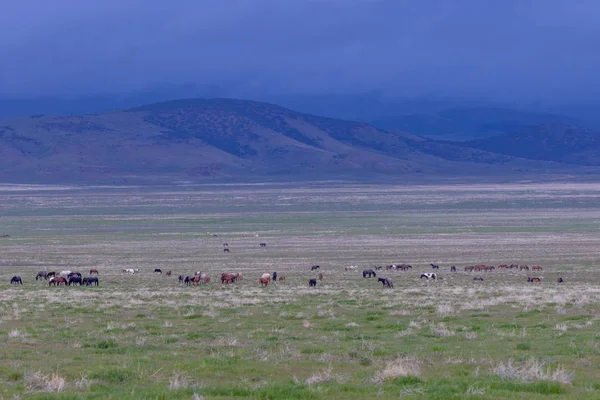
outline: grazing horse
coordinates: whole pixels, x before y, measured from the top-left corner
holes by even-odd
[[[279,279],[279,281],[283,281],[287,278],[284,276],[280,276]]]
[[[190,278],[190,283],[195,286],[197,286],[201,279],[201,277],[199,276],[194,276],[191,280]]]
[[[536,277],[528,277],[528,282],[537,283],[541,283],[541,279]]]
[[[439,269],[439,266],[435,264],[431,263],[430,265],[432,268],[433,269]]]
[[[541,266],[537,265],[539,266],[535,266],[531,269],[534,271],[541,271],[543,270]]]
[[[317,282],[317,280],[315,279],[310,279],[309,282],[309,287],[311,287],[316,286]]]
[[[263,278],[259,278],[259,283],[262,287],[263,286],[267,287],[270,281],[270,279]]]
[[[93,286],[91,285],[99,286],[99,279],[96,277],[87,277],[83,279],[83,284],[85,284],[87,286]]]
[[[277,280],[277,272],[273,272],[272,274],[272,278],[273,282],[276,282]]]
[[[36,276],[36,281],[42,278],[46,280],[48,279],[48,275],[47,272],[43,271],[40,271]]]
[[[263,273],[261,277],[262,278],[271,279],[271,275],[268,273]]]
[[[130,268],[126,268],[122,270],[124,274],[125,273],[134,274],[136,271],[134,269]]]
[[[525,270],[529,271],[529,266],[525,265],[521,265],[519,268],[520,271]]]
[[[457,272],[456,266],[451,266],[450,271],[453,272]]]
[[[485,279],[482,277],[474,277],[473,280],[476,281],[482,281]]]
[[[157,268],[155,269],[154,269],[153,273],[158,273],[162,274],[162,270],[158,268]]]
[[[68,270],[64,270],[59,273],[59,276],[67,278],[72,272],[73,271]]]
[[[226,242],[224,243],[223,244],[224,247],[228,247],[228,243]]]
[[[94,274],[99,275],[99,273],[98,269],[90,269],[89,274],[92,275]]]
[[[345,266],[345,271],[353,270],[358,268],[358,266],[356,265],[352,265],[350,266]]]
[[[211,280],[210,276],[206,275],[207,276],[201,277],[201,278],[204,284],[209,284]]]
[[[185,285],[187,286],[191,285],[190,284],[191,279],[190,276],[186,276],[184,280]]]
[[[391,280],[392,279],[379,277],[378,280],[378,282],[381,282],[383,287],[389,288],[393,288],[393,284]]]
[[[319,273],[318,278],[320,280],[324,279],[323,278],[323,274],[321,273]]]
[[[363,270],[362,274],[363,276],[363,278],[369,277],[369,278],[378,276],[374,273],[376,272],[371,269],[367,269],[369,270]]]
[[[79,276],[71,276],[68,281],[68,285],[71,286],[77,284],[80,286],[83,284],[82,278]]]
[[[164,274],[167,276],[171,276],[172,272],[171,270],[168,271]]]
[[[82,274],[78,272],[74,272],[70,273],[67,277],[69,279],[75,278],[79,278],[82,279]]]
[[[311,271],[317,270],[320,269],[320,266],[316,265],[311,267]]]
[[[22,280],[20,276],[13,276],[10,281],[10,284],[18,284],[23,285]]]
[[[49,286],[60,286],[62,283],[65,287],[68,283],[68,282],[66,278],[60,276],[58,277],[52,277],[49,281]]]
[[[374,266],[374,270],[382,270],[383,267],[381,266]]]
[[[242,272],[238,272],[236,275],[236,280],[240,281],[243,280],[243,274]]]
[[[52,277],[55,277],[56,276],[56,272],[54,271],[50,271],[52,272],[48,272],[46,275],[47,280],[48,279]]]
[[[434,273],[423,273],[422,275],[421,273],[420,279],[425,278],[429,280],[430,279],[437,279],[437,275]]]
[[[224,247],[223,252],[230,252],[229,248],[225,248]]]
[[[564,281],[562,277],[560,277],[557,279],[557,283],[561,284],[559,283],[564,283]]]
[[[226,283],[228,284],[230,283],[234,283],[236,279],[236,275],[232,274],[223,273],[221,276],[221,282],[222,284]]]
[[[267,243],[263,242],[261,244],[260,242],[260,247],[266,247],[267,245]]]

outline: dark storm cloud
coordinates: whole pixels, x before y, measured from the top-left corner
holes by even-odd
[[[224,85],[241,94],[256,92],[341,92],[384,91],[390,94],[476,96],[535,99],[540,98],[583,98],[600,94],[600,80],[596,76],[600,63],[600,3],[596,1],[554,0],[465,0],[461,1],[369,0],[310,1],[306,0],[117,0],[94,1],[68,0],[13,0],[0,14],[0,91],[14,94],[81,93],[127,91],[158,85],[187,83]]]

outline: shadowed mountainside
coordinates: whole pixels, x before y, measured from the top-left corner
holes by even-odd
[[[301,180],[308,179],[355,179],[359,180],[445,177],[519,174],[525,170],[535,173],[559,172],[561,167],[550,163],[534,162],[494,153],[486,149],[466,147],[462,144],[433,140],[398,132],[386,132],[364,123],[333,119],[298,113],[275,105],[250,101],[226,99],[193,99],[158,103],[117,112],[80,116],[37,116],[26,118],[0,120],[0,179],[7,181],[82,182],[113,182],[117,181],[164,182],[213,179],[241,181],[251,179]]]
[[[463,143],[465,146],[515,157],[519,157],[536,160],[541,160],[592,166],[600,166],[600,132],[592,130],[561,124],[542,124],[525,128],[509,134],[500,135],[488,138],[474,140]]]

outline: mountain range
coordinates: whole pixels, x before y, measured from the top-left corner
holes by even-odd
[[[462,142],[434,139],[394,130],[383,130],[367,123],[324,117],[296,112],[273,104],[242,100],[216,98],[167,101],[118,111],[85,115],[55,116],[36,115],[25,118],[0,119],[0,180],[6,182],[129,182],[152,183],[214,181],[302,180],[347,179],[359,181],[425,181],[433,179],[514,179],[545,176],[596,175],[600,159],[597,135],[594,131],[570,126],[565,121],[539,125],[519,126],[509,133]]]

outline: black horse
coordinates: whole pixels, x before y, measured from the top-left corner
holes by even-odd
[[[37,275],[36,276],[36,282],[38,279],[42,279],[42,278],[46,280],[48,279],[47,275],[48,275],[46,271],[39,271]]]
[[[87,286],[91,286],[93,285],[98,286],[99,284],[99,279],[96,277],[85,277],[87,278],[83,278],[83,284],[85,284]]]
[[[311,271],[317,270],[320,269],[320,266],[316,265],[311,267]]]
[[[79,277],[73,276],[75,277],[71,277],[68,281],[68,285],[71,286],[77,284],[78,284],[81,286],[83,283],[83,281],[81,277]]]
[[[184,280],[184,282],[186,286],[190,286],[191,280],[190,276],[186,276]]]
[[[158,273],[162,274],[162,270],[158,268],[157,268],[155,269],[154,269],[153,273]]]
[[[439,269],[439,266],[435,264],[431,263],[430,265],[432,268],[433,269]]]
[[[309,286],[312,287],[314,287],[312,286],[316,287],[317,281],[317,280],[313,278],[314,279],[310,279],[309,282]]]
[[[10,284],[18,284],[23,285],[22,280],[20,276],[13,276],[11,279]]]
[[[77,278],[82,279],[82,274],[78,272],[74,272],[70,273],[67,277],[68,279]]]
[[[363,278],[369,277],[369,278],[378,276],[374,273],[376,272],[371,269],[367,269],[369,270],[363,270],[362,275],[363,273]]]
[[[380,266],[375,266],[374,269],[376,270],[380,270],[384,267]]]
[[[456,266],[451,266],[450,272],[451,271],[452,272],[456,272],[457,271]]]
[[[261,244],[260,242],[260,247],[266,247],[267,245],[267,243],[263,242]]]
[[[178,283],[181,284],[183,284],[185,277],[183,275],[179,275],[178,279]]]
[[[46,275],[46,278],[49,279],[52,277],[55,277],[56,276],[56,272],[54,271],[50,271],[52,272],[48,272]]]
[[[277,280],[277,272],[273,272],[272,275],[272,282],[276,282]]]
[[[473,280],[476,281],[484,281],[484,278],[482,277],[474,277]]]
[[[379,279],[378,277],[378,282],[381,282],[383,286],[389,288],[393,288],[393,284],[390,278],[384,278],[380,277]]]
[[[562,277],[560,277],[557,279],[557,283],[564,283],[564,281]]]

